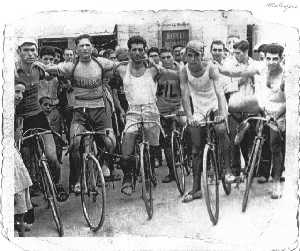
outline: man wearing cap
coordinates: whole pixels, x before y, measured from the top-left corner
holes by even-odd
[[[192,140],[192,150],[193,182],[193,186],[191,191],[185,195],[183,202],[189,202],[202,197],[201,186],[202,160],[203,152],[205,144],[205,135],[206,129],[198,124],[205,121],[205,117],[207,114],[212,112],[215,120],[227,119],[226,102],[224,92],[220,86],[218,72],[215,66],[208,62],[203,62],[204,46],[202,42],[197,40],[192,40],[187,45],[186,49],[187,59],[187,63],[184,68],[181,69],[180,74],[181,87],[184,109],[187,115],[188,122]],[[222,123],[215,126],[217,132],[222,143],[221,145],[229,145],[223,142],[229,139],[226,134],[226,123]],[[194,108],[194,112],[192,113],[189,103],[189,92],[191,96]],[[230,174],[230,167],[229,163],[225,163],[227,174]],[[228,162],[229,153],[224,152],[224,154],[227,158],[224,162]]]
[[[18,51],[20,59],[15,65],[15,77],[16,81],[25,83],[25,90],[22,101],[20,103],[16,108],[17,115],[24,117],[23,126],[23,130],[25,131],[31,128],[42,128],[50,131],[50,127],[46,117],[42,112],[38,99],[38,95],[39,85],[46,75],[41,63],[37,62],[37,55],[38,55],[36,42],[32,39],[23,39],[19,44]],[[45,146],[45,153],[50,165],[60,172],[60,165],[57,158],[55,141],[52,134],[43,135]],[[26,142],[22,148],[22,155],[26,166],[32,175],[31,160],[31,145]]]

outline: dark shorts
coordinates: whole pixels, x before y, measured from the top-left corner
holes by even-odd
[[[73,117],[72,124],[77,124],[81,125],[87,129],[92,129],[96,131],[105,129],[112,128],[112,124],[111,113],[110,109],[104,108],[75,108],[73,111]]]
[[[23,130],[24,132],[29,129],[34,128],[41,128],[46,130],[50,130],[49,122],[48,121],[45,114],[42,112],[41,112],[36,115],[25,118],[23,122]]]

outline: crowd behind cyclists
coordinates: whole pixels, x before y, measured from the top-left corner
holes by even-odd
[[[285,98],[284,89],[285,79],[283,47],[278,44],[263,44],[255,50],[253,60],[249,55],[249,42],[236,36],[229,36],[225,44],[222,40],[214,40],[210,46],[211,57],[205,57],[203,42],[195,40],[189,41],[186,46],[177,45],[172,48],[148,48],[145,39],[140,36],[133,36],[128,41],[127,48],[120,48],[97,51],[89,35],[85,34],[75,38],[76,48],[66,48],[62,51],[58,48],[47,46],[39,48],[33,39],[23,39],[18,45],[18,59],[15,65],[15,142],[15,226],[21,237],[34,221],[33,208],[30,198],[38,193],[38,187],[32,163],[32,148],[29,143],[23,144],[20,153],[17,144],[23,132],[31,128],[50,129],[65,135],[69,145],[70,170],[69,183],[69,191],[65,191],[60,179],[63,147],[55,135],[44,135],[45,151],[56,188],[62,202],[68,198],[69,193],[80,193],[80,138],[74,136],[86,129],[106,130],[109,140],[105,137],[97,137],[97,143],[101,144],[111,153],[116,151],[116,142],[120,140],[120,135],[124,132],[121,148],[122,159],[120,164],[123,171],[123,178],[121,192],[129,196],[132,194],[131,179],[131,169],[136,162],[131,156],[134,150],[137,128],[131,125],[141,119],[141,114],[148,120],[159,122],[167,133],[171,130],[175,122],[182,126],[188,124],[187,138],[192,156],[193,183],[191,191],[184,196],[183,202],[189,202],[202,197],[201,185],[202,157],[205,141],[205,128],[199,125],[208,113],[216,120],[225,120],[215,128],[219,139],[227,182],[234,182],[241,170],[241,152],[245,162],[248,162],[248,154],[255,136],[255,125],[240,124],[249,115],[260,114],[276,121],[280,129],[271,126],[268,130],[269,139],[263,151],[264,166],[259,174],[258,183],[264,183],[272,180],[272,199],[281,198],[281,182],[284,168],[284,143],[281,139],[285,131]],[[168,175],[161,180],[164,184],[175,180],[171,159],[170,142],[163,138],[158,127],[154,124],[146,125],[146,137],[150,144],[150,154],[152,168],[162,165],[162,148],[164,153],[169,171]],[[111,159],[105,158],[102,168],[106,180],[121,180]],[[186,117],[164,118],[164,116],[177,113],[184,110]],[[154,185],[159,182],[154,174]]]

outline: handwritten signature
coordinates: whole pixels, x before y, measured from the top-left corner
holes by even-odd
[[[295,4],[281,3],[283,2],[278,3],[274,2],[269,2],[271,3],[267,3],[266,6],[266,7],[275,8],[279,8],[283,9],[284,12],[289,9],[295,9],[299,7]]]

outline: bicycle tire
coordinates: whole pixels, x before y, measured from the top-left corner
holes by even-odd
[[[101,228],[103,224],[105,219],[106,197],[106,193],[105,182],[103,174],[99,162],[95,156],[91,153],[87,153],[83,158],[83,164],[81,174],[81,202],[84,216],[87,223],[89,227],[93,232],[97,232]],[[99,204],[95,202],[99,202]]]
[[[221,165],[221,161],[220,161],[219,162],[219,177],[221,178],[222,186],[224,191],[227,196],[230,195],[231,191],[231,183],[227,183],[225,179],[225,168]],[[219,152],[218,157],[222,156],[223,154]],[[219,158],[219,160],[221,159]],[[223,161],[222,163],[224,163]]]
[[[145,205],[149,220],[152,219],[153,215],[153,206],[152,187],[152,180],[151,182],[152,173],[150,161],[150,157],[149,148],[144,144],[140,144],[140,171],[142,182],[142,198],[145,204]]]
[[[261,141],[262,140],[258,139],[253,146],[254,149],[251,151],[251,155],[250,157],[247,165],[249,165],[246,170],[249,170],[247,174],[246,182],[246,186],[245,191],[243,196],[242,207],[242,212],[245,212],[247,207],[249,194],[251,186],[253,179],[254,172],[255,168],[258,163],[257,162],[259,156],[258,155],[260,147],[260,143]]]
[[[192,157],[187,145],[187,138],[186,140],[184,133],[184,129],[181,133],[181,137],[183,152],[183,158],[184,162],[185,174],[186,176],[190,175],[190,174],[192,170]]]
[[[59,236],[62,237],[64,234],[64,230],[60,212],[57,206],[56,194],[54,189],[54,185],[48,168],[48,164],[44,161],[42,161],[43,168],[42,175],[44,175],[43,179],[45,183],[44,185],[45,191],[47,195],[48,205],[50,206],[51,210]]]
[[[211,222],[215,225],[217,224],[219,215],[219,190],[218,171],[216,157],[210,145],[206,144],[204,149],[203,158],[203,175],[202,173],[203,179],[203,190],[207,209]],[[212,192],[211,194],[210,192],[211,180],[212,176],[214,178],[213,181],[214,181],[212,185],[215,189],[214,194],[215,192],[215,199],[216,200],[212,201]]]
[[[174,173],[176,184],[179,192],[182,197],[185,191],[185,168],[183,164],[183,151],[182,146],[180,142],[180,140],[174,131],[172,131],[171,136],[171,147],[172,161],[172,165]]]

